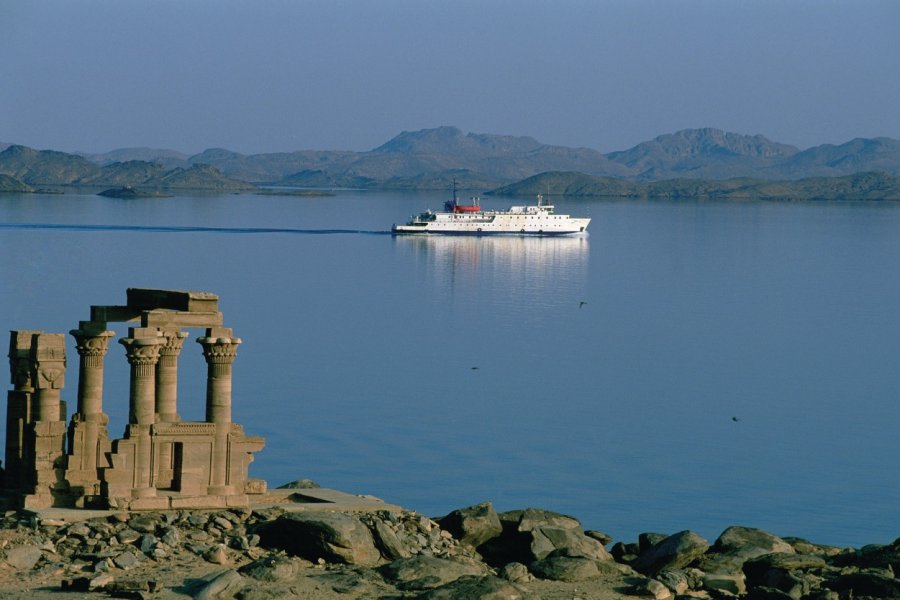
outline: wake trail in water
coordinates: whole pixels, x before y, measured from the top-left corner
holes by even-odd
[[[347,229],[306,229],[259,227],[204,227],[200,226],[114,225],[22,223],[0,223],[0,229],[25,230],[99,231],[127,231],[161,233],[214,233],[237,234],[285,234],[308,235],[391,235],[391,231]]]

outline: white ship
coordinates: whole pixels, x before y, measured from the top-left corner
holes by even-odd
[[[504,211],[490,210],[481,210],[479,198],[473,198],[471,204],[462,204],[458,201],[454,185],[453,199],[445,203],[445,212],[437,212],[429,210],[411,218],[405,225],[394,224],[391,232],[395,234],[415,234],[532,235],[543,236],[581,234],[585,233],[591,218],[579,218],[554,213],[554,206],[544,204],[542,195],[537,195],[537,205],[513,206]]]

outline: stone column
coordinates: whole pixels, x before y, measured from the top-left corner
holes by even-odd
[[[61,392],[64,385],[66,364],[64,334],[37,333],[32,336],[31,353],[33,386],[35,390],[32,400],[32,416],[33,446],[29,449],[33,457],[33,494],[24,497],[24,508],[45,508],[64,501],[67,491],[67,486],[63,476],[65,465],[65,438],[66,428]]]
[[[108,434],[106,428],[108,417],[103,411],[103,381],[104,359],[107,352],[110,338],[116,333],[87,322],[82,322],[79,329],[69,331],[76,341],[76,348],[80,357],[77,413],[72,418],[69,437],[69,462],[66,477],[70,484],[83,490],[84,495],[96,495],[99,491],[100,445],[108,442]]]
[[[61,390],[64,386],[64,378],[66,366],[65,349],[65,338],[63,334],[38,333],[33,336],[31,352],[34,363],[33,381],[35,389],[34,408],[33,412],[35,421],[60,421],[64,419],[61,410]]]
[[[155,496],[150,429],[155,421],[155,371],[160,349],[165,340],[155,328],[129,328],[129,337],[118,340],[125,348],[128,361],[131,366],[130,389],[129,420],[126,437],[135,439],[134,482],[132,496],[136,498]]]
[[[177,331],[162,331],[165,343],[160,346],[160,354],[156,369],[156,401],[155,408],[157,423],[175,423],[181,420],[177,412],[177,394],[178,360],[187,332]],[[158,463],[155,469],[156,485],[157,489],[166,489],[171,487],[174,474],[173,442],[165,442],[158,445]]]
[[[31,358],[31,347],[33,335],[40,331],[10,331],[9,358],[10,372],[13,389],[8,392],[7,403],[5,457],[5,488],[12,490],[19,489],[27,479],[26,473],[33,470],[33,465],[29,464],[25,431],[28,424],[32,422],[31,406],[34,389],[32,378],[33,366]]]
[[[177,422],[181,420],[177,412],[177,394],[178,360],[187,332],[177,331],[163,331],[165,343],[160,346],[159,360],[156,367],[156,403],[155,410],[158,422]]]
[[[206,336],[196,339],[203,346],[203,353],[208,366],[206,413],[206,421],[215,424],[215,437],[211,463],[209,494],[235,494],[234,487],[228,479],[228,436],[231,426],[232,369],[238,346],[243,340],[233,337],[231,328],[211,328],[206,330]]]
[[[92,328],[83,323],[80,329],[69,331],[76,341],[76,349],[80,355],[79,374],[78,401],[77,411],[83,421],[103,421],[103,381],[104,359],[107,352],[110,338],[114,336],[115,332],[99,328]]]

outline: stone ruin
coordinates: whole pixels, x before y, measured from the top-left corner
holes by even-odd
[[[20,330],[11,332],[9,356],[13,389],[8,392],[4,488],[25,509],[61,507],[155,510],[248,506],[248,494],[265,494],[266,482],[248,477],[248,466],[265,444],[261,437],[249,436],[231,419],[232,367],[240,340],[225,326],[215,293],[129,288],[126,306],[91,306],[90,319],[71,332],[79,355],[77,410],[66,426],[66,403],[60,398],[66,375],[65,334]],[[114,332],[107,329],[107,323],[137,322],[120,341],[130,367],[129,418],[122,439],[111,439],[107,431],[108,417],[103,411],[104,359]],[[197,339],[207,364],[206,419],[201,422],[182,422],[177,409],[178,358],[188,333],[181,329],[204,328],[205,334]]]

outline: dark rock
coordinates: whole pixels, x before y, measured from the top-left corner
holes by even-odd
[[[354,516],[341,513],[290,513],[260,527],[259,532],[262,546],[283,549],[289,553],[315,562],[320,558],[330,562],[365,565],[374,565],[380,563],[381,555],[375,546],[373,537],[368,528]]]
[[[839,593],[841,597],[858,598],[862,597],[881,598],[900,598],[900,581],[894,578],[881,573],[859,572],[844,575],[830,581],[826,584],[828,588]]]
[[[655,579],[664,585],[674,593],[679,595],[683,594],[690,589],[691,585],[687,573],[680,569],[664,568],[655,575]]]
[[[473,563],[465,563],[424,555],[420,555],[398,560],[378,569],[385,579],[396,584],[398,588],[405,590],[422,590],[438,587],[455,580],[465,575],[485,575],[485,568]]]
[[[555,550],[565,550],[572,556],[601,560],[612,560],[612,557],[601,543],[584,535],[579,529],[565,529],[557,527],[537,527],[531,531],[532,539],[530,547],[531,553],[536,560],[541,560]]]
[[[669,534],[656,533],[650,532],[645,532],[638,535],[638,550],[637,554],[642,554],[650,550],[662,541],[669,537]]]
[[[596,560],[586,558],[556,555],[532,562],[529,566],[529,571],[538,577],[545,579],[572,582],[584,580],[599,576],[601,572]]]
[[[631,565],[638,571],[647,575],[652,575],[664,568],[682,568],[689,565],[703,555],[709,547],[708,541],[692,531],[683,531],[672,535],[658,543],[650,550],[641,554]]]
[[[308,479],[300,479],[302,480],[297,480],[278,486],[278,489],[317,489],[321,486],[312,480]]]
[[[592,530],[587,530],[583,533],[587,536],[598,541],[605,546],[611,543],[613,539],[611,536],[603,532]]]
[[[512,562],[505,565],[498,571],[498,575],[502,578],[513,583],[526,583],[533,580],[533,577],[524,564],[516,562]]]
[[[747,577],[747,582],[749,587],[765,586],[774,587],[766,583],[771,577],[770,571],[779,571],[784,572],[826,568],[826,562],[821,558],[816,556],[796,554],[787,554],[773,553],[749,560],[743,565],[743,571]]]
[[[576,529],[580,532],[582,531],[580,522],[576,518],[558,513],[541,509],[529,508],[522,511],[511,511],[514,512],[520,512],[517,528],[519,532],[525,532],[530,531],[537,527],[546,527],[548,526],[566,529]]]
[[[374,536],[374,541],[384,557],[390,560],[394,560],[409,557],[411,554],[391,527],[383,521],[376,519],[371,529]]]
[[[610,549],[610,553],[614,559],[620,562],[627,563],[633,562],[637,557],[639,553],[639,549],[637,543],[631,543],[627,544],[622,542],[616,542]]]
[[[747,596],[748,600],[795,600],[797,599],[780,590],[773,588],[763,586],[752,588]]]
[[[289,581],[293,578],[297,571],[298,567],[294,559],[280,555],[270,555],[259,559],[238,569],[239,574],[251,577],[256,580],[270,582],[280,582]]]
[[[128,526],[135,531],[142,533],[155,533],[157,528],[158,520],[152,516],[148,515],[137,515],[128,520]]]
[[[493,576],[483,576],[465,575],[452,582],[417,596],[417,600],[520,600],[523,596],[521,591],[508,582]]]
[[[725,530],[716,541],[706,556],[702,558],[699,564],[699,568],[710,573],[741,573],[744,562],[757,557],[772,553],[795,554],[794,548],[783,539],[758,529],[734,526]]]
[[[479,546],[490,539],[498,536],[503,532],[499,517],[489,501],[473,506],[456,510],[437,520],[441,528],[448,531],[462,543],[474,547]]]
[[[228,570],[221,572],[212,574],[203,580],[200,589],[193,596],[194,600],[224,600],[232,598],[236,592],[240,590],[243,584],[243,579],[239,573],[233,570]]]
[[[747,593],[746,580],[743,573],[708,573],[703,576],[703,588],[712,592],[725,592],[735,595],[743,595]]]

